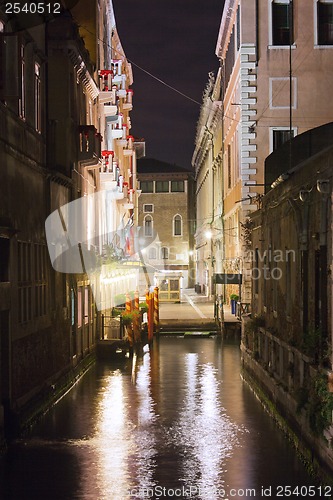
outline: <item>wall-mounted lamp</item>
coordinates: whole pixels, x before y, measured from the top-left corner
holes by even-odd
[[[299,195],[299,199],[303,202],[305,202],[308,198],[310,191],[306,190],[300,190]]]
[[[317,182],[317,189],[319,193],[324,194],[329,194],[330,190],[330,183],[328,179],[318,179]]]

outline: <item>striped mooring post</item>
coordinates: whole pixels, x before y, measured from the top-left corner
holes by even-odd
[[[134,333],[134,338],[135,342],[139,342],[141,340],[140,329],[140,319],[139,315],[140,311],[139,306],[139,293],[137,289],[135,292],[134,307],[134,311],[136,312],[133,323]]]
[[[127,326],[129,327],[126,327],[128,338],[130,346],[133,346],[133,333],[132,326],[130,325]],[[126,314],[131,312],[131,299],[129,293],[126,293],[126,299],[125,312]]]
[[[126,305],[125,309],[126,313],[130,313],[131,311],[131,299],[129,293],[126,293]]]
[[[154,305],[154,326],[155,334],[158,334],[159,332],[159,288],[155,286],[153,295]]]
[[[154,331],[154,298],[153,293],[149,293],[148,312],[148,340],[150,343],[153,339]]]

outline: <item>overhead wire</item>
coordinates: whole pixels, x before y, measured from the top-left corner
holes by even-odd
[[[129,63],[137,68],[155,80],[162,85],[177,93],[186,99],[190,101],[199,106],[204,106],[211,110],[214,110],[214,108],[195,99],[171,85],[130,59],[108,43],[99,37],[96,38],[104,44],[105,44],[115,52],[116,52],[120,55],[123,55]],[[263,116],[273,101],[283,89],[285,85],[285,82],[282,82],[262,110],[260,114],[256,119],[257,122],[263,117],[270,118],[269,116]],[[242,120],[224,113],[224,117],[229,119],[237,123],[241,123]],[[270,125],[262,124],[256,123],[256,128],[268,128],[272,126]],[[306,55],[297,63],[296,70],[302,64],[307,55]],[[80,25],[80,27],[87,31],[90,34],[95,34],[89,30],[86,26]],[[303,120],[315,118],[317,117],[308,117],[303,114]],[[283,119],[283,117],[274,117],[274,119]]]

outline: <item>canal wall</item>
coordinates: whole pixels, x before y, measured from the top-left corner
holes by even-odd
[[[318,478],[326,484],[333,485],[333,452],[329,428],[322,435],[316,435],[311,427],[309,420],[309,402],[305,401],[301,404],[296,392],[291,391],[275,377],[270,365],[263,365],[256,359],[257,353],[245,345],[242,338],[241,345],[241,351],[242,373],[243,377],[260,401],[263,406],[292,443],[312,475]]]
[[[45,413],[71,389],[91,366],[95,363],[96,357],[95,350],[88,354],[74,367],[60,373],[49,382],[45,380],[44,389],[42,387],[37,396],[33,397],[16,412],[12,412],[11,417],[11,424],[10,429],[7,429],[7,436],[2,441],[0,451],[2,454],[6,452],[7,442],[16,437],[24,435],[29,432],[31,428],[38,420]]]

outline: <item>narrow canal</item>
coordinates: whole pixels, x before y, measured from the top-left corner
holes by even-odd
[[[30,437],[19,440],[12,445],[6,458],[1,461],[0,499],[58,499],[126,500],[132,498],[195,498],[205,500],[224,498],[310,498],[331,498],[330,492],[323,490],[308,496],[304,494],[315,482],[309,477],[294,450],[265,412],[249,388],[240,378],[240,354],[238,341],[221,341],[217,339],[194,339],[165,337],[155,343],[154,347],[133,365],[131,360],[121,363],[96,364],[79,382],[41,421],[33,430]],[[284,495],[283,487],[303,487],[303,495]]]

